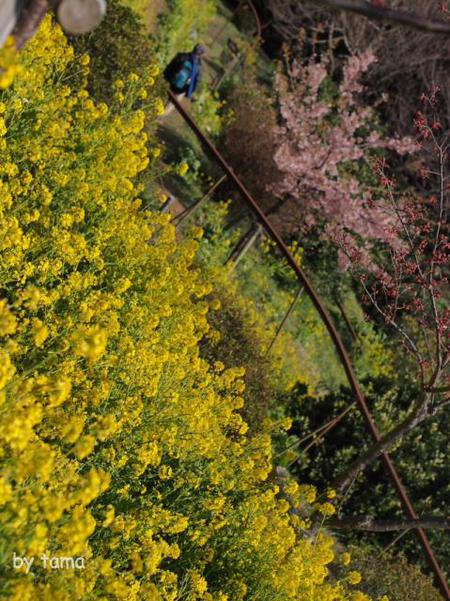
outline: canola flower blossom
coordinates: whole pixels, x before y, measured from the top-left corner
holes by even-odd
[[[188,163],[184,162],[182,163],[181,163],[177,171],[180,176],[183,177],[186,175],[189,169],[189,167]]]
[[[182,598],[208,601],[271,600],[340,601],[369,599],[348,586],[355,578],[330,581],[327,567],[334,559],[333,540],[323,532],[310,533],[293,514],[269,476],[272,466],[270,429],[250,435],[239,412],[245,396],[242,368],[209,364],[199,353],[199,343],[210,331],[207,296],[212,287],[192,265],[199,242],[190,237],[178,242],[168,216],[141,209],[139,176],[148,166],[153,143],[143,130],[142,90],[154,82],[117,82],[115,105],[96,104],[85,89],[89,60],[83,57],[76,67],[83,70],[83,82],[74,79],[74,53],[59,27],[46,18],[35,38],[27,44],[13,83],[1,93],[0,188],[0,525],[3,558],[22,556],[84,556],[84,570],[48,570],[38,564],[30,574],[7,566],[0,587],[1,599],[16,601],[128,600],[171,601]],[[316,498],[311,486],[303,489],[293,482],[289,492],[298,503],[304,491],[309,500]],[[161,99],[149,93],[145,110],[156,116],[161,111]],[[150,67],[149,79],[158,73]]]
[[[21,71],[21,67],[18,61],[18,55],[15,44],[14,38],[10,35],[7,39],[3,47],[0,51],[0,90],[8,88],[12,83],[16,75]]]

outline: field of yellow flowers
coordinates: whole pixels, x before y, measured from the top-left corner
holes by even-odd
[[[142,209],[137,175],[152,167],[154,142],[143,132],[144,110],[156,117],[163,109],[163,101],[152,92],[156,68],[149,67],[147,80],[116,81],[112,106],[94,103],[85,89],[90,57],[76,58],[62,31],[47,19],[21,55],[19,67],[8,65],[0,101],[0,598],[12,601],[136,600],[273,601],[365,601],[367,597],[352,588],[360,576],[341,567],[341,579],[329,579],[327,566],[334,561],[333,539],[320,530],[308,530],[306,522],[291,513],[272,475],[270,423],[251,437],[239,412],[243,404],[242,369],[209,363],[199,355],[199,342],[208,334],[211,286],[193,265],[198,243],[193,237],[177,241],[169,217]],[[84,557],[84,568],[56,569],[39,560],[44,554],[49,557]],[[291,482],[286,490],[297,506],[315,499],[311,488]],[[13,556],[36,558],[30,570],[14,568]],[[12,50],[6,49],[1,58],[9,64]]]

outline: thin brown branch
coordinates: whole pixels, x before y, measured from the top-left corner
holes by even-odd
[[[428,286],[433,314],[436,339],[436,355],[437,369],[442,369],[443,357],[442,338],[438,312],[434,288],[435,257],[439,246],[440,240],[441,230],[443,223],[445,200],[445,185],[444,156],[443,149],[438,144],[439,152],[439,182],[440,186],[439,197],[439,215],[435,235],[434,244],[431,256],[431,262],[429,272],[429,279]]]
[[[216,181],[210,189],[198,200],[194,204],[189,207],[185,209],[172,220],[176,227],[180,227],[178,226],[189,217],[191,217],[194,211],[201,207],[206,201],[210,199],[219,186],[225,181],[227,176],[223,175],[220,179]]]
[[[401,519],[391,520],[374,520],[368,516],[357,517],[353,517],[333,518],[327,521],[327,527],[334,529],[343,529],[358,530],[374,532],[386,532],[403,530],[407,530],[415,528],[450,530],[450,518],[433,517],[405,520]]]
[[[273,347],[286,323],[293,312],[295,308],[297,303],[301,297],[304,291],[304,287],[300,286],[297,291],[294,298],[291,302],[289,307],[284,316],[282,320],[278,326],[274,335],[265,353],[265,357],[270,353]]]
[[[346,415],[350,412],[354,405],[350,405],[338,416],[334,419],[322,430],[319,435],[305,447],[302,451],[303,454],[306,454],[313,446],[317,446],[331,430],[335,428]]]
[[[364,0],[315,0],[315,3],[333,10],[342,10],[355,13],[369,18],[388,22],[395,24],[411,27],[423,31],[435,33],[450,34],[450,23],[440,20],[432,19],[412,13],[397,10],[382,6],[376,6]]]
[[[389,451],[393,445],[418,426],[429,418],[434,415],[430,409],[431,395],[425,392],[422,399],[418,401],[413,411],[401,422],[397,426],[393,428],[376,443],[371,446],[368,450],[356,458],[347,469],[332,482],[331,487],[338,491],[344,491],[352,480],[371,465],[379,456]],[[438,407],[437,411],[441,410],[442,406]]]
[[[323,424],[312,432],[310,432],[302,438],[295,441],[284,449],[284,450],[277,454],[276,457],[277,458],[285,454],[286,452],[298,447],[305,442],[311,438],[313,438],[316,440],[320,439],[324,434],[329,432],[333,428],[356,406],[356,402],[354,400],[342,413]]]
[[[362,280],[361,284],[367,296],[374,307],[377,311],[385,320],[387,324],[392,326],[397,330],[404,340],[407,347],[415,357],[419,365],[421,372],[422,384],[425,380],[422,364],[423,364],[423,358],[415,343],[405,330],[393,319],[388,316],[386,312],[382,309],[364,282]]]

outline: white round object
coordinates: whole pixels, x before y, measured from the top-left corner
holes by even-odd
[[[66,32],[75,35],[85,34],[89,32],[99,25],[106,12],[106,4],[105,0],[62,0],[59,5],[57,11],[57,17],[60,24]]]

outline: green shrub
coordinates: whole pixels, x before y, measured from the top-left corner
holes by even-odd
[[[375,599],[382,599],[384,594],[391,601],[442,601],[442,597],[434,587],[431,579],[423,574],[418,568],[409,563],[405,556],[392,549],[382,554],[375,547],[365,546],[350,548],[353,567],[364,575],[360,588]]]
[[[211,136],[217,136],[221,134],[224,127],[228,125],[232,119],[232,115],[231,111],[226,109],[226,101],[220,99],[219,94],[212,91],[207,86],[202,86],[202,89],[196,94],[195,101],[192,107],[194,118],[201,129]]]
[[[113,82],[119,79],[126,80],[132,72],[140,76],[148,72],[149,66],[155,63],[155,53],[149,36],[146,32],[144,24],[135,11],[116,0],[109,0],[107,14],[102,24],[89,35],[74,38],[72,42],[77,53],[88,53],[91,59],[90,72],[88,83],[88,89],[92,96],[99,100],[110,102],[114,93]]]
[[[149,4],[149,0],[123,0],[123,3],[143,18],[145,18]]]
[[[248,302],[235,291],[231,291],[225,286],[216,286],[215,297],[220,301],[221,309],[211,314],[210,322],[218,335],[215,340],[204,348],[204,354],[209,361],[220,360],[227,368],[238,363],[245,369],[244,379],[246,386],[245,396],[247,400],[242,413],[252,432],[260,430],[271,409],[275,406],[280,396],[279,383],[280,376],[275,367],[272,357],[265,354],[266,341],[258,324],[252,320]]]
[[[224,225],[227,215],[229,203],[221,202],[210,202],[195,214],[192,220],[203,229],[197,260],[203,270],[207,271],[209,281],[213,282],[215,287],[212,303],[220,306],[220,310],[211,312],[210,320],[213,330],[210,336],[202,346],[202,353],[210,362],[219,361],[228,367],[238,364],[245,369],[245,403],[242,413],[252,432],[260,430],[265,420],[273,411],[299,373],[291,363],[289,353],[285,353],[286,336],[282,335],[279,342],[270,354],[266,353],[273,336],[273,326],[267,323],[267,315],[261,313],[253,300],[247,293],[239,279],[228,274],[228,267],[224,265],[231,249],[239,237],[238,229],[224,235]],[[192,235],[189,227],[184,229],[186,235]]]
[[[223,151],[225,156],[265,211],[269,210],[277,201],[268,190],[269,186],[273,186],[280,178],[280,174],[273,158],[276,149],[274,132],[277,122],[276,112],[269,97],[262,86],[257,83],[254,78],[249,76],[244,85],[237,86],[231,92],[228,99],[229,106],[233,114],[233,119],[226,130],[223,143]]]
[[[408,435],[392,451],[392,456],[419,515],[445,516],[447,512],[450,477],[450,468],[446,458],[448,442],[446,433],[450,413],[447,409],[438,418],[423,425]],[[296,455],[288,459],[293,461],[291,471],[299,481],[307,480],[319,488],[327,486],[366,449],[369,442],[366,427],[358,410],[354,408],[340,423],[306,453],[302,450],[310,441],[296,448]],[[381,520],[391,520],[404,515],[399,499],[390,485],[381,462],[377,462],[362,474],[352,486],[345,502],[344,515],[365,515]],[[295,443],[294,437],[303,438],[338,416],[355,401],[353,395],[347,387],[319,399],[305,393],[304,388],[298,387],[283,402],[293,423],[290,442]],[[390,378],[380,377],[361,380],[369,406],[382,433],[388,431],[406,415],[407,408],[418,395],[417,387],[411,382],[405,381],[397,366],[397,385]],[[448,533],[444,530],[429,530],[428,535],[444,570],[450,565],[450,543]],[[403,538],[400,544],[408,558],[427,570],[428,565],[413,533]],[[367,539],[368,533],[348,530],[343,530],[341,535],[343,541],[355,543]],[[371,541],[382,547],[386,546],[393,538],[391,533],[370,533]]]
[[[213,17],[216,9],[214,0],[168,0],[166,12],[160,15],[155,38],[158,57],[161,64],[166,64],[175,53],[181,51],[189,51],[197,40],[198,36],[202,34]]]

